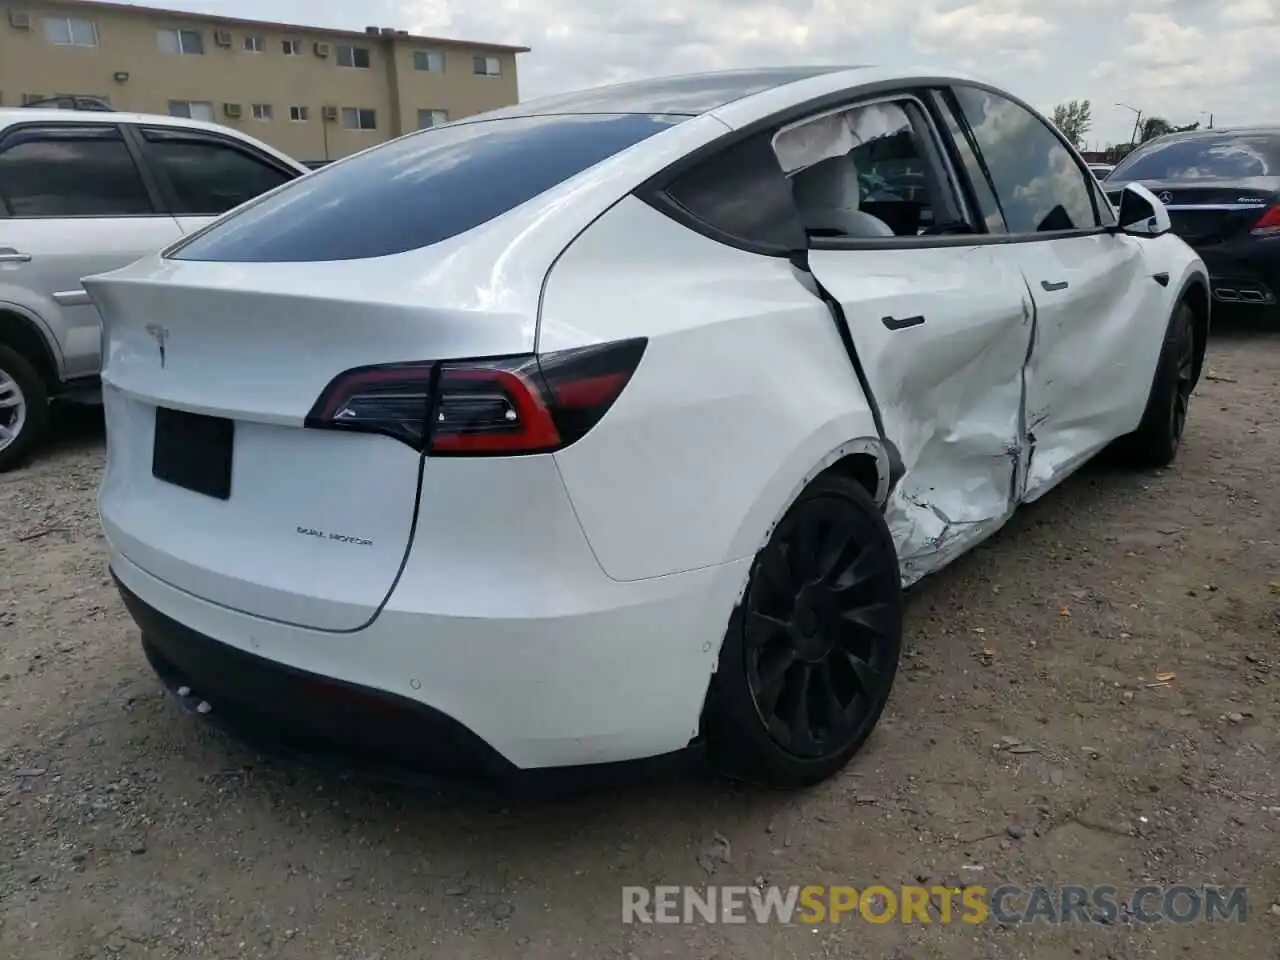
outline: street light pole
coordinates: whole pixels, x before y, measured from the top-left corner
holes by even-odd
[[[1135,121],[1133,131],[1131,137],[1131,146],[1136,144],[1143,113],[1140,109],[1124,103],[1115,103],[1116,106],[1129,110],[1135,114]]]

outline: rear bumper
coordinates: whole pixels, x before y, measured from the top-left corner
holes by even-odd
[[[1252,239],[1235,243],[1196,248],[1196,252],[1204,261],[1209,272],[1214,300],[1222,303],[1259,306],[1274,306],[1280,303],[1280,239],[1259,241]]]
[[[345,634],[327,633],[256,618],[207,602],[158,580],[116,552],[110,565],[154,668],[171,687],[187,686],[242,737],[271,730],[311,753],[317,747],[432,773],[495,781],[528,781],[557,769],[654,759],[684,750],[697,740],[705,695],[728,617],[747,571],[747,561],[632,584],[602,583],[617,602],[572,615],[556,616],[554,598],[544,598],[542,609],[518,617],[442,616],[396,610],[395,599],[367,629]]]

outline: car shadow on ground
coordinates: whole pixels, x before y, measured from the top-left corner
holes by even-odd
[[[104,411],[101,406],[67,402],[56,402],[51,406],[49,430],[44,446],[35,456],[43,457],[58,454],[75,452],[101,445],[105,439]]]

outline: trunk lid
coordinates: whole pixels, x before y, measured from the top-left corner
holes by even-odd
[[[1250,179],[1177,181],[1144,180],[1120,182],[1107,180],[1104,186],[1112,203],[1118,207],[1125,182],[1139,182],[1153,192],[1168,208],[1174,232],[1192,246],[1208,246],[1223,243],[1246,234],[1273,204],[1280,201],[1280,177],[1259,177]]]
[[[531,352],[537,299],[515,284],[487,294],[493,259],[476,264],[470,253],[446,242],[425,252],[343,263],[223,263],[149,258],[114,274],[85,280],[104,321],[105,362],[102,375],[108,432],[108,459],[99,501],[104,530],[113,548],[152,575],[211,602],[262,617],[321,630],[353,631],[371,622],[392,590],[410,545],[425,459],[412,446],[389,437],[306,429],[303,421],[330,380],[347,369],[372,364]]]

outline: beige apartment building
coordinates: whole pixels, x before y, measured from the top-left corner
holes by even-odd
[[[336,159],[413,130],[518,102],[516,56],[529,48],[415,36],[406,31],[371,26],[362,31],[345,31],[171,11],[96,0],[0,0],[0,106],[19,106],[36,98],[73,95],[101,98],[118,110],[189,116],[233,126],[305,162]]]

